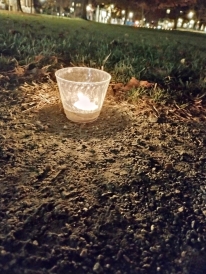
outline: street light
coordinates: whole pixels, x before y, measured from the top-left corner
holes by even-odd
[[[86,8],[87,12],[93,11],[92,10],[91,5],[87,5]]]
[[[188,18],[191,19],[193,18],[194,14],[193,10],[192,12],[191,10],[188,14]]]
[[[182,18],[178,18],[177,25],[177,27],[182,27],[183,19]]]
[[[189,22],[189,28],[193,28],[195,23],[195,22],[192,18]]]
[[[131,19],[133,16],[133,12],[129,12],[129,18]]]

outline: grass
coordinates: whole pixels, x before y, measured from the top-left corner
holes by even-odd
[[[50,70],[54,70],[62,66],[87,66],[101,68],[104,64],[104,70],[108,71],[112,76],[112,80],[115,84],[121,82],[125,84],[133,77],[151,82],[156,83],[155,88],[151,89],[138,88],[128,93],[128,97],[135,100],[144,95],[148,95],[156,101],[170,102],[174,101],[179,104],[183,104],[196,98],[200,97],[204,100],[206,85],[206,34],[193,33],[176,31],[166,31],[147,29],[141,29],[124,26],[109,25],[77,19],[66,19],[49,16],[17,14],[5,12],[0,12],[0,74],[14,70],[18,66],[35,66],[42,67],[50,65]]]

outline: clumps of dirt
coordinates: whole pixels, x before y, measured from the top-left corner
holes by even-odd
[[[148,103],[130,104],[124,101],[119,102],[109,91],[99,118],[92,124],[76,124],[69,121],[63,112],[56,83],[50,81],[43,84],[23,84],[13,89],[2,88],[0,95],[0,202],[0,273],[16,274],[75,273],[109,273],[113,274],[134,273],[160,273],[165,274],[204,273],[205,265],[204,256],[206,240],[206,207],[205,203],[206,187],[206,128],[205,121],[200,121],[187,117],[181,120],[164,112],[164,119],[160,119],[156,106]],[[199,268],[189,262],[197,255],[200,256],[202,264]]]

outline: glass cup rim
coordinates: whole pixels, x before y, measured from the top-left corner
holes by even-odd
[[[64,81],[68,83],[70,82],[71,83],[87,85],[98,85],[100,84],[109,82],[111,79],[111,75],[107,72],[99,69],[87,67],[64,67],[66,68],[62,68],[56,71],[55,74],[56,78],[62,81]],[[84,71],[83,70],[87,71],[88,70],[93,71],[97,71],[107,76],[107,79],[105,80],[100,81],[88,82],[74,81],[65,79],[58,75],[61,73],[61,72],[67,70],[67,69],[80,70]]]

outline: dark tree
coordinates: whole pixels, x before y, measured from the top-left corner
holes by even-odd
[[[82,14],[81,18],[87,20],[87,10],[86,10],[88,3],[89,5],[89,0],[82,0]]]
[[[23,12],[21,5],[21,0],[16,0],[17,2],[16,1],[17,5],[17,11]]]

